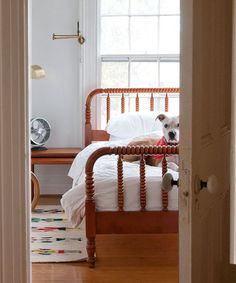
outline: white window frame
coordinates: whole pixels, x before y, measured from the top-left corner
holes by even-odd
[[[130,62],[128,63],[135,62],[155,62],[159,63],[158,66],[159,70],[158,71],[158,85],[160,85],[160,63],[163,62],[178,62],[179,64],[179,55],[173,54],[175,55],[163,54],[153,55],[149,54],[145,55],[136,54],[122,55],[117,55],[113,54],[115,55],[102,55],[98,56],[99,71],[98,78],[98,83],[101,82],[101,72],[102,74],[101,66],[102,62],[110,62],[113,60],[119,62]],[[128,87],[130,87],[130,71],[129,69],[128,78]],[[101,84],[98,85],[101,86]],[[130,69],[130,64],[129,67]]]
[[[81,81],[80,93],[82,93],[82,103],[85,104],[85,100],[87,95],[92,89],[101,87],[101,76],[102,60],[106,60],[114,58],[125,58],[130,61],[137,59],[143,59],[154,60],[158,62],[163,61],[179,62],[180,58],[179,54],[148,54],[144,56],[143,54],[129,54],[107,55],[103,54],[101,57],[100,52],[100,41],[101,25],[100,8],[101,0],[80,0],[80,26],[86,40],[85,44],[81,47],[80,66],[80,83]],[[101,107],[99,99],[95,104],[95,109],[93,109],[92,123],[98,127],[100,126],[100,105]],[[160,69],[158,73],[158,85],[160,82]],[[179,14],[170,14],[173,16],[179,16]],[[154,16],[159,16],[155,12]],[[146,16],[144,15],[140,14],[140,16]],[[163,16],[166,14],[160,14]],[[130,71],[129,74],[130,77]],[[130,78],[129,81],[130,84]]]

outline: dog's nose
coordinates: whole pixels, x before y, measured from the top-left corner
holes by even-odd
[[[172,131],[168,133],[170,140],[174,140],[175,138],[176,133]]]

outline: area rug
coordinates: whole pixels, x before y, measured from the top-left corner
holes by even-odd
[[[31,262],[62,262],[81,261],[85,261],[87,256],[86,251],[86,246],[85,227],[84,220],[81,224],[79,228],[73,228],[67,219],[63,210],[60,206],[37,206],[35,210],[32,212],[31,221]]]

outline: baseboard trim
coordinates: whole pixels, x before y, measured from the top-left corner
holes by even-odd
[[[42,198],[61,198],[62,196],[62,194],[43,194],[39,197]]]

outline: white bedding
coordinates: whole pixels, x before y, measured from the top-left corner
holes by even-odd
[[[130,140],[122,140],[124,141],[102,142],[95,143],[90,145],[80,152],[75,159],[71,167],[68,175],[73,178],[73,185],[71,189],[64,194],[61,200],[62,205],[68,218],[74,227],[78,226],[84,217],[85,211],[85,167],[88,157],[97,149],[103,146],[110,146],[127,145]],[[114,211],[118,210],[117,201],[117,156],[113,155],[111,156],[103,156],[97,160],[94,167],[95,195],[96,208],[100,211]],[[123,162],[124,186],[124,210],[131,211],[140,210],[139,191],[139,163],[133,163]],[[146,210],[162,210],[161,195],[162,167],[156,167],[146,166],[146,177],[147,201]],[[178,192],[176,187],[169,193],[169,210],[178,210]],[[170,171],[176,180],[178,177],[178,172]]]

